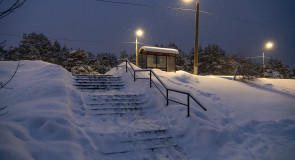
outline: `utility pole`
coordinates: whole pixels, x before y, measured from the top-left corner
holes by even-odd
[[[138,42],[138,37],[142,36],[143,35],[143,31],[140,29],[139,28],[136,32],[136,43],[135,41],[136,45],[136,66],[138,66],[138,52],[137,54],[138,50],[138,46],[137,48]]]
[[[196,5],[196,19],[195,38],[194,54],[194,69],[193,74],[196,75],[197,75],[198,71],[198,38],[199,22],[199,1],[197,0]]]
[[[138,50],[138,46],[137,48],[138,43],[137,36],[136,37],[136,66],[138,66],[138,52],[137,54]]]
[[[265,78],[265,66],[264,59],[265,55],[264,57],[264,50],[263,53],[263,67],[262,65],[263,69],[263,78]]]

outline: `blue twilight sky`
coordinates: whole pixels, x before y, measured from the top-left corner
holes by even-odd
[[[151,45],[158,44],[167,44],[173,41],[179,48],[188,53],[194,46],[195,12],[143,7],[131,5],[126,5],[102,2],[94,0],[27,0],[25,4],[14,13],[0,20],[0,41],[7,40],[6,46],[17,46],[21,38],[16,36],[7,36],[10,35],[20,35],[33,32],[39,33],[43,33],[52,40],[58,39],[59,42],[75,49],[80,48],[94,53],[107,52],[118,54],[125,49],[129,53],[135,53],[135,44],[122,42],[135,42],[135,31],[140,27],[144,32],[144,36],[139,39],[140,42]],[[200,10],[212,13],[213,14],[200,13],[199,40],[199,45],[204,48],[208,43],[213,43],[217,44],[229,54],[234,54],[241,53],[246,56],[258,56],[262,55],[262,50],[266,41],[272,41],[276,44],[273,49],[266,52],[266,56],[279,58],[286,64],[295,68],[295,0],[200,0]],[[113,1],[144,4],[158,6],[195,9],[195,2],[190,4],[185,4],[180,0],[111,0]],[[14,0],[4,0],[0,7],[1,11],[10,4]],[[60,39],[77,40],[84,40],[82,41],[67,41]]]

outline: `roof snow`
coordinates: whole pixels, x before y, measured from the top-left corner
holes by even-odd
[[[179,54],[179,51],[175,49],[169,48],[152,47],[150,46],[143,46],[140,48],[140,52],[143,50],[147,52],[155,52],[160,53],[175,54]]]

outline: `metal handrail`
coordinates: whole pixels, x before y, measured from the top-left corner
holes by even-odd
[[[166,99],[166,104],[168,107],[170,101],[183,105],[187,106],[187,117],[191,116],[190,115],[190,98],[194,100],[203,110],[207,111],[207,109],[192,95],[190,93],[168,88],[165,84],[158,76],[153,70],[149,69],[142,69],[138,70],[133,68],[132,63],[130,63],[128,59],[120,59],[117,61],[125,61],[126,63],[126,72],[129,70],[134,79],[135,82],[136,80],[137,79],[149,79],[150,81],[150,89],[152,86],[152,82],[160,92]],[[187,102],[186,104],[172,99],[169,99],[169,91],[176,92],[178,93],[187,95]],[[136,78],[136,72],[149,72],[150,77],[149,78]],[[166,95],[162,92],[158,85],[152,80],[152,75],[156,78],[165,89],[166,91]],[[132,71],[129,69],[128,64],[132,70]],[[118,66],[117,64],[117,68],[118,70]],[[132,72],[133,70],[133,74]]]

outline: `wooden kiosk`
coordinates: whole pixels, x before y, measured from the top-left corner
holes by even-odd
[[[139,67],[140,67],[144,69],[150,69],[155,68],[160,69],[164,71],[171,72],[175,72],[176,70],[176,54],[179,54],[178,50],[169,48],[163,48],[147,46],[142,46],[139,50],[139,55],[138,59],[139,63]]]

